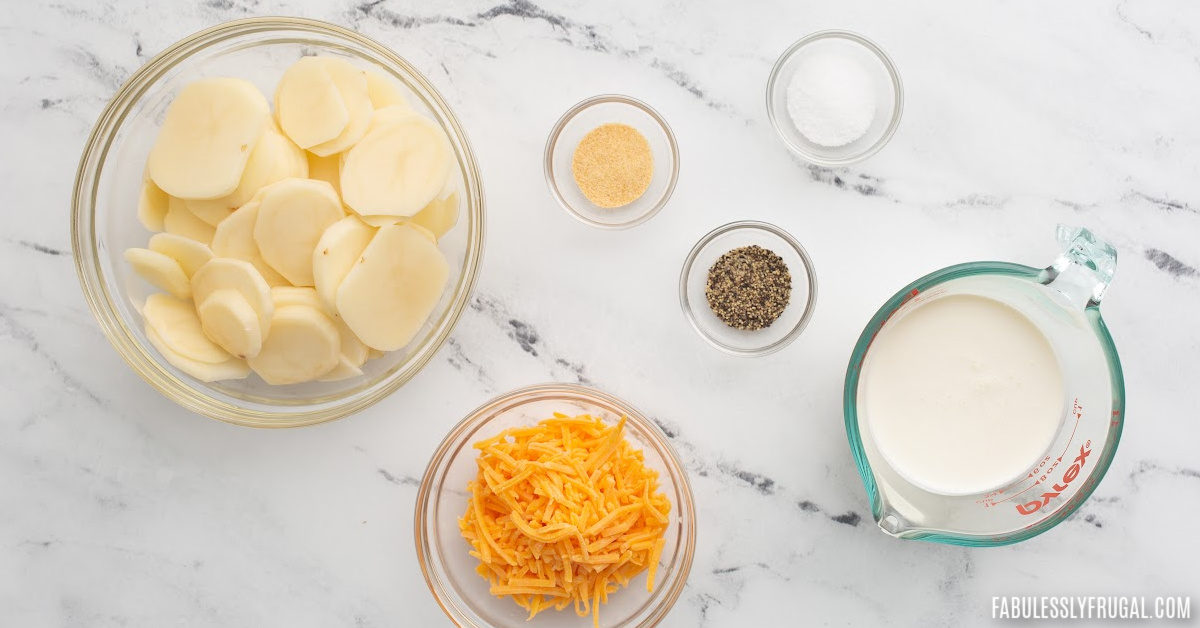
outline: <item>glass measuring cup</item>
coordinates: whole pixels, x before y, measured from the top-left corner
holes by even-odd
[[[1121,434],[1124,417],[1123,376],[1116,348],[1099,311],[1100,302],[1116,268],[1116,250],[1087,230],[1059,225],[1057,238],[1067,249],[1044,270],[1006,262],[975,262],[951,266],[922,277],[893,296],[874,315],[862,333],[852,355],[845,382],[844,411],[847,434],[857,466],[871,502],[873,517],[884,532],[895,537],[969,546],[995,546],[1018,542],[1043,533],[1069,516],[1091,494],[1111,463]],[[884,458],[872,435],[870,421],[861,402],[861,378],[876,337],[916,309],[945,296],[966,294],[992,298],[1016,309],[1038,327],[1053,348],[1062,373],[1065,397],[1059,427],[1043,455],[1023,473],[996,489],[968,495],[940,493],[910,481]],[[962,447],[980,446],[963,442]]]

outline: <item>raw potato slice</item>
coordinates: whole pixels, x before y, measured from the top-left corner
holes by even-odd
[[[202,200],[185,200],[184,202],[189,212],[202,221],[213,227],[218,226],[220,222],[229,216],[236,208],[236,206],[230,207],[226,200],[229,197],[223,197],[218,199]]]
[[[251,369],[245,362],[232,357],[222,363],[207,363],[188,358],[172,350],[154,329],[147,324],[146,333],[151,343],[164,357],[169,363],[189,375],[203,382],[211,382],[224,380],[243,379],[249,375]]]
[[[272,319],[270,332],[257,356],[247,361],[252,369],[269,384],[282,385],[311,381],[328,373],[339,364],[340,344],[338,333],[332,321],[318,309],[302,305],[288,305],[277,310]]]
[[[356,67],[343,58],[318,58],[324,62],[326,71],[332,79],[349,114],[349,120],[345,127],[336,138],[307,148],[313,153],[319,156],[329,156],[345,150],[359,141],[367,131],[371,123],[373,108],[367,89],[367,83],[364,71]]]
[[[151,284],[179,298],[184,299],[191,296],[190,279],[178,261],[156,251],[138,248],[131,248],[124,251],[124,258],[138,274]]]
[[[319,381],[326,382],[340,381],[363,375],[361,368],[351,363],[342,355],[336,367],[335,368],[319,378]]]
[[[385,352],[372,348],[368,348],[368,360],[372,360],[377,359],[384,357]]]
[[[285,71],[277,88],[275,100],[279,124],[284,133],[301,148],[306,149],[337,138],[350,122],[350,113],[336,84],[327,70],[324,60],[318,57],[303,57]]]
[[[370,127],[371,130],[392,124],[413,116],[420,117],[417,113],[408,108],[395,105],[391,105],[385,107],[376,109],[373,115]]]
[[[368,216],[357,216],[362,222],[372,227],[381,227],[408,222],[411,219],[400,216],[382,216],[366,215]]]
[[[266,99],[253,84],[243,79],[227,78],[207,78],[190,83],[182,89],[168,108],[163,125],[149,154],[148,165],[152,179],[165,192],[175,197],[191,199],[218,198],[232,193],[237,187],[252,151],[269,119],[270,107]]]
[[[306,153],[307,157],[308,171],[308,177],[312,179],[324,181],[331,185],[340,198],[341,194],[340,183],[340,163],[341,159],[339,155],[334,155],[326,157],[321,157],[311,153]]]
[[[354,216],[348,216],[326,228],[313,251],[311,261],[314,286],[326,312],[332,316],[337,316],[336,301],[338,288],[347,273],[358,260],[360,256],[377,231]]]
[[[240,359],[245,359],[257,355],[261,348],[263,339],[258,318],[254,310],[238,290],[232,289],[218,289],[211,293],[197,309],[203,331],[208,338],[227,352]]]
[[[448,141],[441,129],[425,117],[413,115],[372,130],[347,152],[341,172],[343,200],[354,211],[362,215],[381,215],[412,216],[437,196],[444,186],[449,174],[451,149]]]
[[[298,286],[313,286],[313,252],[324,230],[344,217],[341,203],[333,189],[327,182],[304,179],[285,179],[264,189],[260,198],[258,213],[253,234],[263,259],[291,283]]]
[[[208,339],[202,330],[201,324],[191,300],[178,299],[162,294],[154,294],[147,299],[142,313],[148,328],[152,328],[171,350],[187,358],[201,362],[215,364],[227,361],[231,356],[219,346]]]
[[[217,199],[187,201],[187,207],[198,217],[211,225],[216,226],[233,212],[246,203],[263,187],[287,178],[304,178],[308,176],[308,161],[304,152],[281,133],[270,123],[266,128],[251,154],[237,189],[228,196]]]
[[[449,196],[432,201],[412,218],[412,223],[427,228],[438,240],[457,224],[459,213],[459,201],[457,192],[451,192]]]
[[[358,263],[349,271],[338,290],[337,310],[348,326],[367,346],[386,351],[399,349],[409,343],[436,306],[441,297],[449,275],[448,264],[438,248],[416,230],[406,225],[382,227],[362,254]]]
[[[415,230],[424,237],[431,243],[437,245],[437,238],[433,232],[420,225],[410,221],[407,223],[409,227]]]
[[[177,261],[187,276],[192,277],[198,269],[214,257],[212,249],[207,245],[179,235],[168,233],[160,233],[151,237],[148,244],[149,250],[165,255]]]
[[[252,264],[243,260],[217,257],[202,266],[192,278],[192,289],[194,301],[197,305],[202,304],[214,292],[220,289],[234,289],[240,292],[258,316],[261,334],[265,337],[269,335],[272,315],[275,309],[271,295],[270,288]]]
[[[160,232],[165,228],[163,224],[169,206],[169,196],[164,192],[147,176],[143,182],[139,195],[137,211],[139,220],[149,231]]]
[[[324,306],[319,298],[315,289],[308,287],[290,287],[272,287],[271,292],[276,309],[292,305],[302,305],[315,308],[324,312]],[[338,330],[341,344],[341,353],[343,358],[354,366],[360,366],[366,361],[369,348],[359,340],[344,322],[340,318],[331,317]]]
[[[315,290],[310,287],[281,286],[271,288],[271,295],[275,305],[276,309],[292,305],[302,305],[316,308],[320,310],[323,308]]]
[[[335,318],[334,322],[338,329],[341,346],[341,354],[344,359],[354,366],[359,367],[365,363],[368,357],[369,347],[358,338],[345,322],[339,318]]]
[[[412,110],[403,92],[393,79],[375,71],[366,71],[366,81],[369,98],[374,109],[379,110],[386,107],[395,106]]]
[[[164,228],[166,232],[182,236],[207,245],[213,241],[214,228],[198,218],[188,210],[183,200],[172,196],[169,201],[169,208],[164,220]]]
[[[212,250],[218,256],[243,260],[251,263],[270,286],[283,286],[291,284],[263,259],[253,236],[254,227],[257,220],[259,205],[258,201],[251,201],[241,207],[219,225],[212,240]]]

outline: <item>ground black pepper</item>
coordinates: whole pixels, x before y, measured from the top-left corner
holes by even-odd
[[[782,314],[789,302],[792,280],[786,264],[780,256],[756,244],[731,250],[720,257],[709,270],[706,288],[706,297],[712,311],[729,326],[737,329],[751,331],[768,327]]]

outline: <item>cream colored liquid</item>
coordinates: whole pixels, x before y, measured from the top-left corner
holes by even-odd
[[[974,295],[952,295],[930,301],[885,327],[871,346],[864,369],[860,400],[874,442],[888,463],[908,480],[929,490],[945,494],[975,494],[997,489],[1025,475],[1044,455],[1061,423],[1064,405],[1064,383],[1059,363],[1047,338],[1026,316],[998,300]]]

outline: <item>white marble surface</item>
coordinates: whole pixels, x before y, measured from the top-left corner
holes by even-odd
[[[805,2],[467,2],[214,0],[210,1],[6,0],[0,6],[0,187],[4,192],[0,258],[0,626],[447,626],[415,563],[411,524],[416,481],[436,443],[463,414],[492,395],[533,382],[585,380],[626,398],[669,425],[692,474],[700,514],[697,555],[688,586],[665,626],[956,625],[987,623],[993,595],[1044,594],[1200,595],[1196,520],[1200,515],[1200,190],[1200,8],[1195,3]],[[258,14],[296,14],[348,25],[394,48],[426,72],[461,116],[482,165],[489,207],[487,254],[477,301],[431,366],[399,393],[361,415],[327,425],[284,432],[237,428],[191,415],[167,402],[127,368],[100,333],[82,299],[69,250],[69,195],[80,149],[100,109],[132,70],[174,40],[219,21]],[[1000,549],[974,550],[890,539],[875,528],[845,440],[840,405],[844,367],[859,330],[880,303],[905,282],[948,263],[991,258],[1042,266],[1056,254],[1052,227],[1060,221],[1090,226],[1120,248],[1120,266],[1103,308],[1127,368],[1128,422],[1115,464],[1093,497],[1069,522],[1033,541]],[[891,52],[904,78],[908,103],[900,130],[883,153],[846,171],[812,169],[791,158],[767,124],[762,93],[773,58],[798,36],[830,26],[862,31]],[[793,232],[815,257],[821,298],[809,331],[782,353],[755,361],[724,356],[699,341],[679,313],[675,282],[685,252],[707,230],[740,217],[770,220]],[[678,133],[683,168],[673,201],[656,219],[630,232],[604,233],[572,221],[550,200],[541,171],[542,142],[558,115],[577,100],[602,92],[626,92],[658,107]]]

